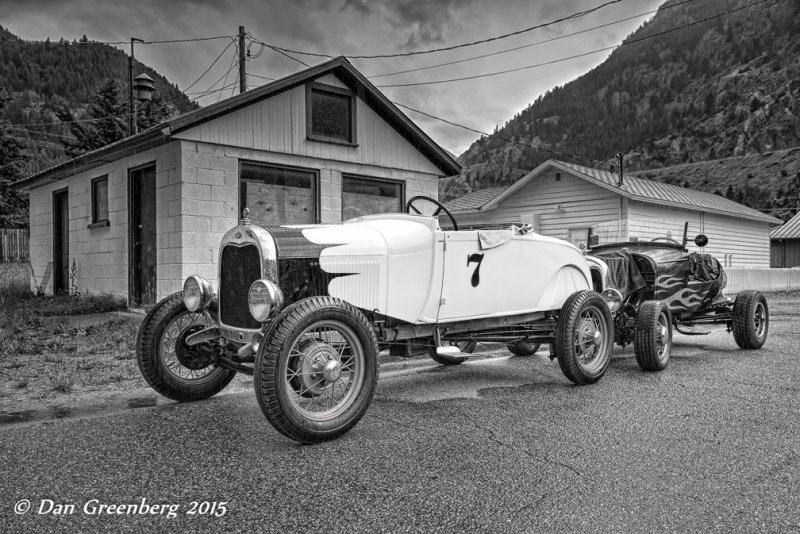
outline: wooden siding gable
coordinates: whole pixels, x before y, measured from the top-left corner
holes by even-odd
[[[536,231],[541,234],[566,239],[570,229],[584,229],[601,222],[621,219],[621,203],[619,195],[565,172],[558,172],[561,178],[557,180],[555,170],[550,169],[535,176],[512,194],[507,196],[488,210],[461,213],[456,215],[459,224],[507,224],[513,222],[533,222]]]
[[[177,133],[174,137],[190,141],[195,141],[330,160],[351,162],[425,173],[441,176],[443,171],[407,140],[360,97],[355,96],[357,140],[356,146],[308,139],[306,129],[306,100],[305,85],[300,85]],[[330,74],[313,81],[339,87],[347,87],[337,78]]]

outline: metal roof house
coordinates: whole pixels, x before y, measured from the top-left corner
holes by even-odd
[[[781,268],[800,267],[800,212],[783,225],[772,229],[770,234],[771,244],[771,267]]]
[[[627,175],[621,181],[619,174],[555,160],[548,160],[510,186],[477,191],[445,203],[461,226],[481,227],[525,223],[533,224],[534,230],[542,234],[568,240],[579,246],[587,246],[589,232],[607,240],[649,240],[657,237],[681,240],[686,222],[690,240],[700,232],[710,237],[705,251],[715,255],[728,266],[747,266],[770,267],[769,228],[780,220],[719,196]]]
[[[454,158],[421,130],[344,58],[336,58],[177,118],[17,182],[16,187],[30,192],[30,258],[36,282],[47,294],[75,287],[82,292],[110,292],[126,295],[133,304],[148,305],[179,289],[186,276],[195,273],[216,281],[217,249],[224,232],[237,224],[243,208],[249,208],[250,218],[261,225],[331,223],[369,213],[402,211],[407,197],[418,195],[438,196],[438,179],[461,171]]]

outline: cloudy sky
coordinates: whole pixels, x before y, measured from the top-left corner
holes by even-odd
[[[290,74],[327,58],[289,53],[295,60],[259,43],[291,50],[339,56],[402,54],[454,46],[517,32],[606,4],[612,0],[139,0],[132,2],[97,0],[0,0],[0,24],[24,39],[79,39],[83,34],[97,41],[128,41],[132,36],[150,41],[236,35],[241,24],[249,34],[248,87]],[[351,62],[392,100],[458,124],[489,133],[548,90],[581,75],[604,60],[610,52],[590,53],[617,44],[651,16],[663,0],[618,0],[587,15],[509,37],[447,51],[388,58],[351,58]],[[210,104],[237,91],[235,68],[225,77],[234,64],[235,52],[229,38],[194,42],[136,45],[136,57],[169,78],[201,104]],[[461,154],[478,135],[413,112],[406,111],[433,139],[455,154]],[[584,56],[509,73],[444,83],[430,83],[537,65],[588,53]],[[219,55],[219,59],[205,76],[200,77]],[[454,62],[458,63],[419,70],[414,70]],[[225,90],[202,94],[230,85]]]

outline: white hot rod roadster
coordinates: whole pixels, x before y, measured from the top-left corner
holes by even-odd
[[[221,391],[238,372],[252,374],[259,406],[270,423],[283,434],[304,444],[334,439],[351,429],[361,419],[372,399],[378,375],[378,352],[386,348],[401,354],[424,348],[439,364],[459,364],[469,355],[460,351],[474,342],[506,342],[510,347],[549,342],[565,376],[575,384],[589,384],[601,379],[610,361],[614,335],[610,311],[601,296],[594,291],[587,261],[579,250],[567,242],[514,228],[496,231],[460,231],[448,211],[435,200],[417,196],[408,202],[408,214],[369,215],[337,224],[263,228],[249,222],[246,212],[240,224],[225,234],[219,249],[219,286],[215,292],[207,280],[193,275],[184,282],[183,291],[165,298],[149,311],[137,338],[137,361],[147,382],[162,395],[180,401],[206,399]],[[443,211],[451,220],[454,231],[441,230],[437,216]],[[432,217],[421,215],[423,204],[436,207]]]

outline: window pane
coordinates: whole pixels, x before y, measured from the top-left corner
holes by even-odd
[[[96,222],[108,220],[108,182],[107,177],[93,182],[92,189],[93,187],[92,196],[93,205],[92,209],[93,213],[92,222]]]
[[[312,90],[311,95],[312,119],[312,135],[351,141],[350,124],[350,97],[343,95]]]
[[[315,176],[314,172],[249,164],[241,164],[241,205],[249,209],[249,218],[259,225],[266,226],[274,226],[284,224],[312,224],[316,222],[316,205]]]
[[[395,213],[403,211],[402,198],[402,183],[397,183],[350,176],[344,176],[342,187],[342,219],[345,220],[359,216],[382,213]]]

